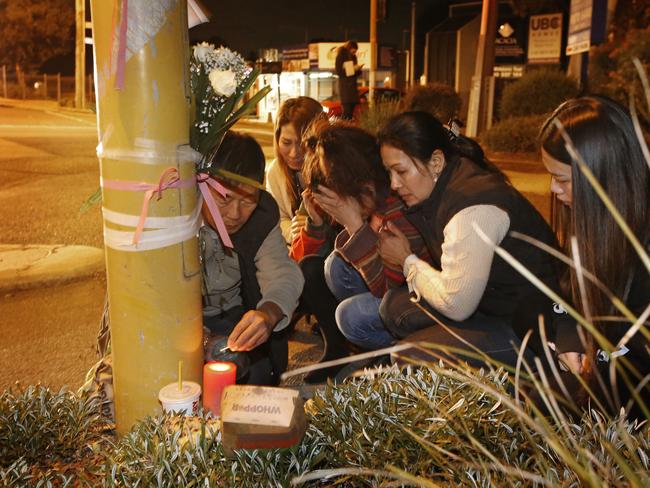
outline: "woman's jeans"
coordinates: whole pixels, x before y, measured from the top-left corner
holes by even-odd
[[[329,288],[340,303],[337,307],[335,315],[337,324],[343,335],[352,343],[365,349],[374,350],[390,346],[395,342],[395,338],[386,330],[379,314],[379,306],[382,300],[376,297],[369,292],[366,284],[356,269],[345,261],[333,251],[325,261],[325,279]]]

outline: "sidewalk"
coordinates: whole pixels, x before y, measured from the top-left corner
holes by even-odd
[[[58,285],[89,277],[95,274],[104,272],[104,253],[102,249],[88,246],[18,245],[12,245],[0,244],[0,293],[5,293],[39,287]]]

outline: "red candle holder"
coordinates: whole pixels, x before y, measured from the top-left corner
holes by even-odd
[[[221,397],[224,387],[235,384],[236,376],[236,364],[229,362],[221,362],[214,361],[205,363],[203,371],[203,408],[210,411],[216,416],[220,416],[221,412]]]

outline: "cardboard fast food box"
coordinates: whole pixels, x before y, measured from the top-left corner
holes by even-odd
[[[288,447],[300,442],[306,430],[306,420],[304,410],[304,403],[297,390],[282,388],[242,385],[231,385],[224,389],[221,401],[222,443],[225,449],[246,449]]]

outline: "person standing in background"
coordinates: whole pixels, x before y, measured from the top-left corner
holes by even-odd
[[[359,96],[357,86],[357,79],[361,71],[363,65],[358,64],[356,54],[358,50],[358,44],[354,41],[348,41],[338,49],[335,64],[335,69],[338,79],[339,94],[343,110],[342,118],[349,120],[353,119],[354,108],[359,102]]]

